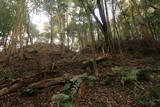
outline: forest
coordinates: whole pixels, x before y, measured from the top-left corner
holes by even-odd
[[[160,107],[160,0],[0,0],[0,107]]]

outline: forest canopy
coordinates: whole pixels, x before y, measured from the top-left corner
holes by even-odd
[[[56,43],[67,46],[71,49],[83,49],[89,45],[91,45],[92,35],[96,44],[103,44],[104,48],[110,52],[117,50],[121,51],[121,40],[141,40],[147,45],[152,46],[153,41],[159,41],[160,13],[160,1],[158,0],[104,0],[16,0],[1,0],[0,7],[0,26],[1,46],[4,49],[8,47],[8,45],[15,45],[14,47],[20,46],[22,47],[25,45],[32,44],[36,42],[43,42],[52,44]],[[43,25],[44,32],[40,32],[39,30],[31,19],[31,15],[38,14],[43,11],[48,17],[49,21]],[[19,41],[15,43],[14,41]]]

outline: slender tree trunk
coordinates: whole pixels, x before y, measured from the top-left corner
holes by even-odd
[[[153,41],[152,35],[150,31],[151,30],[147,28],[150,27],[148,25],[145,21],[144,23],[144,19],[143,16],[142,16],[137,3],[135,2],[137,1],[131,0],[131,2],[135,7],[135,11],[138,13],[137,18],[140,23],[140,27],[142,32],[143,38],[144,39],[146,44],[149,46],[152,44],[152,39]]]
[[[93,71],[94,71],[96,76],[99,76],[99,73],[97,67],[96,59],[96,55],[95,42],[95,38],[93,32],[93,28],[92,17],[90,16],[88,16],[88,20],[90,24],[89,28],[90,32],[91,39],[92,39],[91,43],[92,45],[93,59]]]
[[[120,53],[122,54],[122,52],[120,40],[120,36],[117,25],[116,21],[115,12],[116,8],[115,10],[116,6],[114,6],[115,4],[115,0],[112,0],[112,7],[113,21],[113,30],[115,37],[114,35],[115,39],[114,43],[118,42],[116,43],[118,43],[118,48]],[[116,37],[116,35],[117,35],[117,36]],[[117,40],[117,41],[116,42],[116,40]]]
[[[107,22],[106,17],[107,19],[106,12],[107,12],[105,6],[104,6],[105,4],[103,0],[97,0],[97,7],[99,11],[100,17],[100,19],[97,17],[94,11],[87,0],[85,3],[83,0],[80,0],[81,3],[84,7],[87,13],[91,13],[95,19],[98,25],[98,26],[101,30],[101,31],[103,34],[105,42],[105,51],[111,52],[113,47],[112,44],[111,37],[111,33],[109,31]],[[108,16],[108,13],[107,14]]]
[[[33,41],[30,33],[30,18],[28,13],[28,18],[29,16],[27,26],[27,32],[29,40],[31,44],[32,45],[33,45]]]
[[[50,42],[51,46],[53,43],[53,16],[51,12],[50,17],[50,21],[51,29]]]
[[[104,0],[100,1],[103,2],[101,3],[105,5],[103,5],[106,11],[106,17],[107,25],[108,39],[108,46],[109,52],[114,53],[115,53],[115,45],[114,47],[115,44],[113,40],[111,28],[109,17],[108,11],[107,0],[102,1]]]

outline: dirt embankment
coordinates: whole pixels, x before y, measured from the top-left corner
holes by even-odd
[[[1,107],[10,107],[14,106],[19,107],[55,107],[57,106],[51,99],[52,96],[58,93],[62,93],[64,90],[64,86],[70,79],[74,77],[78,77],[82,74],[86,73],[91,74],[95,74],[91,71],[92,63],[92,53],[85,52],[81,53],[77,53],[67,50],[62,50],[57,46],[50,46],[45,44],[41,45],[30,46],[24,48],[24,59],[20,59],[17,55],[13,55],[8,66],[2,63],[0,65],[1,72],[0,75],[0,101]],[[104,56],[102,53],[97,53],[97,66],[100,76],[95,82],[93,88],[87,87],[85,88],[85,92],[81,92],[84,94],[79,99],[78,105],[81,107],[128,107],[132,105],[135,106],[140,106],[136,101],[136,97],[133,91],[133,87],[125,87],[120,80],[116,79],[112,81],[112,83],[106,84],[104,82],[108,75],[116,76],[118,74],[115,72],[113,72],[112,68],[119,67],[131,69],[148,69],[156,71],[160,70],[159,56],[152,56],[144,57],[143,55],[139,55],[135,54],[136,55],[126,54],[113,56],[109,55]],[[155,78],[150,81],[139,82],[144,88],[144,90],[150,90],[151,88],[158,87],[158,82],[156,82],[160,80]],[[119,78],[118,76],[114,78]]]

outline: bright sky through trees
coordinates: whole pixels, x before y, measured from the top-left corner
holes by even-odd
[[[48,20],[47,14],[46,16],[44,12],[40,12],[37,14],[36,14],[32,12],[31,15],[31,19],[34,25],[35,23],[37,27],[37,28],[40,32],[40,33],[44,32],[43,27],[43,25],[44,23],[48,23],[49,19]]]
[[[31,19],[34,25],[35,23],[37,27],[37,29],[38,29],[40,33],[44,32],[44,31],[43,27],[44,23],[49,23],[49,18],[47,14],[43,11],[41,11],[37,13],[31,12],[30,15],[31,13],[30,17],[31,15]],[[108,5],[108,10],[110,21],[112,18],[111,6],[109,2]],[[100,19],[99,13],[98,9],[95,9],[95,13],[98,17]]]
[[[48,23],[49,22],[49,18],[48,17],[44,12],[40,12],[37,14],[36,15],[33,11],[30,16],[31,16],[31,21],[32,19],[33,24],[36,24],[37,28],[40,32],[40,33],[44,32],[43,27],[44,23]],[[98,17],[99,17],[99,13],[97,9],[96,8],[95,12]]]

